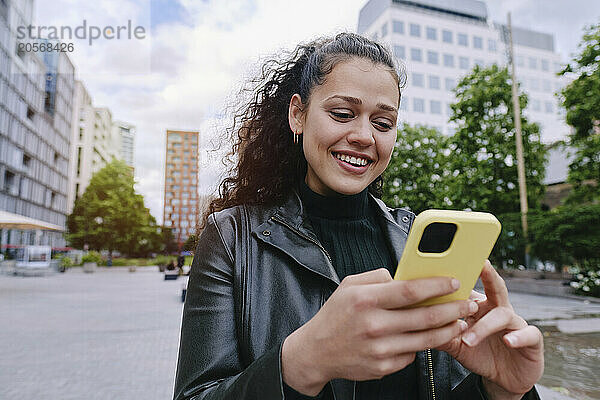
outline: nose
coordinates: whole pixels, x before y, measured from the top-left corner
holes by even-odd
[[[369,119],[367,118],[361,118],[354,126],[352,126],[351,131],[347,136],[347,140],[349,144],[353,144],[358,145],[363,147],[367,147],[375,144],[375,139],[374,139],[372,130],[374,129]]]

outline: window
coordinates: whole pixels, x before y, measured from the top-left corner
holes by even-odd
[[[533,69],[537,69],[537,59],[533,57],[529,57],[528,60],[528,64],[529,68]]]
[[[434,89],[439,90],[440,88],[440,78],[437,76],[433,75],[429,75],[428,79],[429,87],[430,89]]]
[[[444,54],[443,57],[444,66],[453,68],[454,66],[454,55],[450,54]]]
[[[410,35],[416,37],[421,37],[421,26],[417,24],[410,24]]]
[[[467,57],[459,57],[459,67],[462,69],[469,69],[469,61]]]
[[[466,34],[460,33],[457,36],[457,40],[459,45],[464,46],[468,46],[468,38]]]
[[[388,26],[387,22],[383,24],[381,30],[381,36],[382,38],[386,36],[388,32]]]
[[[413,73],[412,76],[412,82],[413,86],[418,87],[424,87],[424,75],[420,73]]]
[[[481,37],[477,36],[473,36],[473,47],[477,49],[482,49],[483,47],[483,40]]]
[[[411,60],[413,61],[422,62],[422,53],[421,49],[413,48],[411,48]]]
[[[432,40],[437,40],[437,32],[436,28],[431,27],[427,27],[426,30],[426,35],[427,39]]]
[[[477,65],[483,67],[484,65],[484,61],[481,59],[474,59],[474,65]]]
[[[531,103],[532,105],[532,110],[535,111],[541,111],[541,105],[540,101],[536,99],[532,99]]]
[[[24,169],[27,170],[28,170],[31,164],[31,159],[28,155],[24,154],[23,153],[22,164]]]
[[[445,89],[449,91],[453,90],[455,87],[455,82],[453,78],[451,78],[447,77],[446,79],[445,77]]]
[[[545,92],[551,92],[551,84],[549,80],[545,79],[543,79],[542,82],[542,90]]]
[[[432,64],[437,65],[439,61],[438,58],[439,60],[438,52],[432,51],[428,51],[427,54],[427,59],[429,64]]]
[[[413,99],[413,111],[418,112],[424,113],[425,111],[425,103],[424,99],[414,98]]]
[[[554,109],[552,102],[546,101],[544,105],[545,105],[545,112],[548,113],[553,113]]]
[[[394,51],[394,56],[397,58],[401,59],[405,59],[405,48],[404,46],[394,45],[393,49]]]
[[[488,39],[488,51],[492,52],[496,52],[497,50],[497,45],[496,40],[492,39]]]
[[[13,195],[17,195],[18,191],[18,186],[16,183],[16,179],[15,174],[9,171],[5,171],[4,182],[4,190]]]
[[[542,59],[541,62],[541,69],[544,71],[549,71],[549,61],[546,59]]]
[[[453,34],[452,32],[447,30],[443,30],[442,33],[442,38],[443,42],[448,43],[453,43]]]
[[[30,107],[28,105],[27,110],[26,118],[33,122],[33,118],[35,114],[34,110]]]
[[[430,113],[433,114],[441,114],[441,103],[440,101],[432,100],[430,102]]]
[[[531,90],[538,91],[540,90],[540,82],[538,78],[531,78],[530,80],[530,84]]]
[[[403,21],[399,21],[395,20],[392,22],[393,28],[393,33],[404,34],[404,23]]]

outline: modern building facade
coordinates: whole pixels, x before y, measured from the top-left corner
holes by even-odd
[[[113,124],[113,130],[117,130],[116,134],[120,140],[120,158],[124,160],[127,165],[133,170],[134,168],[134,147],[136,130],[135,126],[125,122],[119,121],[114,121]]]
[[[495,63],[501,66],[508,64],[507,48],[508,39],[506,26],[489,21],[486,4],[477,0],[455,0],[451,1],[433,0],[369,0],[361,10],[359,16],[358,33],[387,44],[394,54],[406,67],[408,74],[407,86],[402,95],[400,121],[408,123],[430,125],[447,134],[453,133],[455,128],[448,121],[450,114],[450,104],[456,100],[452,91],[461,77],[469,73],[476,64],[487,66]],[[524,113],[530,120],[540,123],[542,141],[549,144],[566,137],[568,129],[554,94],[563,86],[563,79],[556,76],[561,67],[561,57],[554,49],[554,39],[552,35],[513,27],[513,39],[517,79],[529,98],[529,104]]]
[[[75,84],[75,95],[73,99],[73,106],[74,110],[72,122],[71,141],[71,156],[69,166],[69,182],[68,211],[72,210],[75,200],[83,194],[94,174],[114,159],[121,159],[121,140],[119,132],[114,129],[112,115],[108,108],[98,107],[93,106],[92,99],[82,82],[78,81]]]
[[[198,189],[198,139],[199,133],[195,131],[186,131],[166,130],[165,186],[163,220],[165,227],[173,228],[173,234],[180,247],[190,235],[195,233],[198,220],[198,208],[199,204]]]
[[[33,0],[12,1],[2,0],[0,4],[0,210],[51,224],[64,230],[67,212],[69,142],[70,138],[74,81],[74,68],[66,53],[23,52],[16,37],[16,27],[32,24]],[[66,245],[61,231],[3,229],[0,238],[3,248],[35,243],[61,247]]]

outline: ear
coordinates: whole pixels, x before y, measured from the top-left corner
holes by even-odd
[[[304,124],[304,107],[300,95],[296,93],[292,97],[289,104],[288,115],[289,124],[290,128],[294,134],[297,132],[302,133]]]

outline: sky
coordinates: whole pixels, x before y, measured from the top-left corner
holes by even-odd
[[[95,1],[69,0],[35,0],[34,24],[79,27],[84,19],[87,24],[101,27],[131,24],[143,27],[146,35],[141,39],[97,40],[91,45],[83,40],[75,40],[75,51],[69,55],[76,69],[76,78],[82,81],[90,94],[95,107],[109,107],[114,118],[136,125],[135,158],[136,190],[144,196],[146,205],[160,224],[162,219],[164,181],[165,137],[167,129],[194,130],[200,132],[199,177],[200,194],[210,194],[215,188],[223,169],[221,160],[229,148],[223,137],[231,106],[236,104],[236,94],[265,58],[319,36],[329,35],[342,31],[356,31],[359,11],[367,0],[225,0],[99,0]],[[600,21],[600,0],[487,0],[489,19],[495,22],[505,22],[507,12],[511,11],[513,25],[553,34],[556,48],[566,62],[576,50],[584,26]]]

